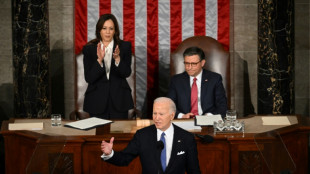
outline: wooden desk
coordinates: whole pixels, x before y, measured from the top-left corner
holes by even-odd
[[[4,137],[5,145],[5,151],[6,173],[30,173],[34,172],[43,173],[73,173],[77,174],[82,173],[86,174],[101,173],[141,173],[142,171],[139,158],[135,159],[128,167],[118,167],[107,163],[101,160],[100,144],[103,139],[109,140],[111,136],[115,136],[114,146],[114,150],[122,150],[128,143],[133,136],[134,130],[138,129],[135,121],[116,121],[111,126],[111,132],[105,135],[94,135],[94,130],[87,132],[83,131],[79,133],[77,130],[69,131],[74,129],[62,128],[55,129],[49,127],[49,120],[44,120],[44,131],[8,131],[8,121],[4,121],[1,129],[1,133]],[[260,125],[258,116],[246,119],[246,130],[245,134],[221,134],[213,135],[213,129],[212,127],[204,128],[195,133],[212,135],[215,141],[212,143],[204,144],[197,138],[197,142],[200,166],[202,173],[265,173],[269,173],[266,165],[255,143],[254,136],[265,130],[271,131],[273,127]],[[289,126],[273,126],[281,136],[292,158],[296,165],[296,169],[295,173],[308,173],[308,146],[309,140],[310,122],[308,118],[298,116],[294,117],[297,122]],[[123,129],[126,133],[120,132],[119,128]],[[260,141],[262,148],[265,144]],[[22,120],[14,120],[17,122]],[[266,141],[268,144],[268,137]],[[277,154],[270,154],[275,156]]]

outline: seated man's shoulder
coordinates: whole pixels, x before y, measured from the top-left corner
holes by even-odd
[[[204,72],[210,74],[215,75],[219,75],[220,77],[220,74],[216,72],[204,69]]]
[[[219,73],[207,70],[205,70],[205,73],[212,77],[217,78],[222,78],[221,74],[219,74]]]
[[[188,76],[186,72],[181,72],[183,73],[176,74],[172,76],[172,79],[177,79],[182,78]]]

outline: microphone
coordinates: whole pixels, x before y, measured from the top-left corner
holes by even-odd
[[[157,141],[157,148],[158,150],[162,150],[164,148],[164,144],[163,141],[159,140],[161,141]]]
[[[207,135],[193,134],[196,136],[200,138],[203,144],[204,143],[211,143],[215,140],[214,139],[212,136],[208,135]]]
[[[164,146],[164,145],[163,141],[160,140],[156,142],[157,149],[158,155],[158,159],[160,159],[156,162],[157,164],[158,170],[158,174],[162,174],[163,173],[161,169],[161,160],[160,162],[161,151],[163,150]]]

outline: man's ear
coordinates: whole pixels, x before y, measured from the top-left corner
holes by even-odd
[[[204,65],[206,62],[204,58],[201,62],[201,66],[204,67]]]
[[[172,117],[171,115],[171,120],[173,120],[175,116],[175,112],[173,112],[171,113]]]

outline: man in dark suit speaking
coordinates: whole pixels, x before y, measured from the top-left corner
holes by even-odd
[[[163,97],[155,99],[153,107],[153,117],[154,125],[143,128],[137,131],[133,138],[125,149],[119,152],[113,151],[113,145],[114,137],[111,138],[109,142],[102,141],[101,148],[103,154],[101,157],[106,161],[113,164],[121,166],[126,166],[135,158],[139,155],[143,173],[148,174],[156,174],[160,173],[175,174],[179,174],[187,172],[189,174],[200,173],[199,163],[197,153],[197,146],[193,134],[192,134],[173,124],[172,123],[176,109],[175,105],[171,99]]]
[[[227,108],[227,100],[225,90],[222,81],[221,75],[207,70],[203,69],[205,62],[205,55],[202,49],[195,47],[190,47],[185,50],[183,54],[185,68],[185,72],[176,75],[172,77],[169,90],[167,96],[173,100],[177,107],[176,118],[190,118],[196,115],[208,115],[221,114],[224,118]]]

